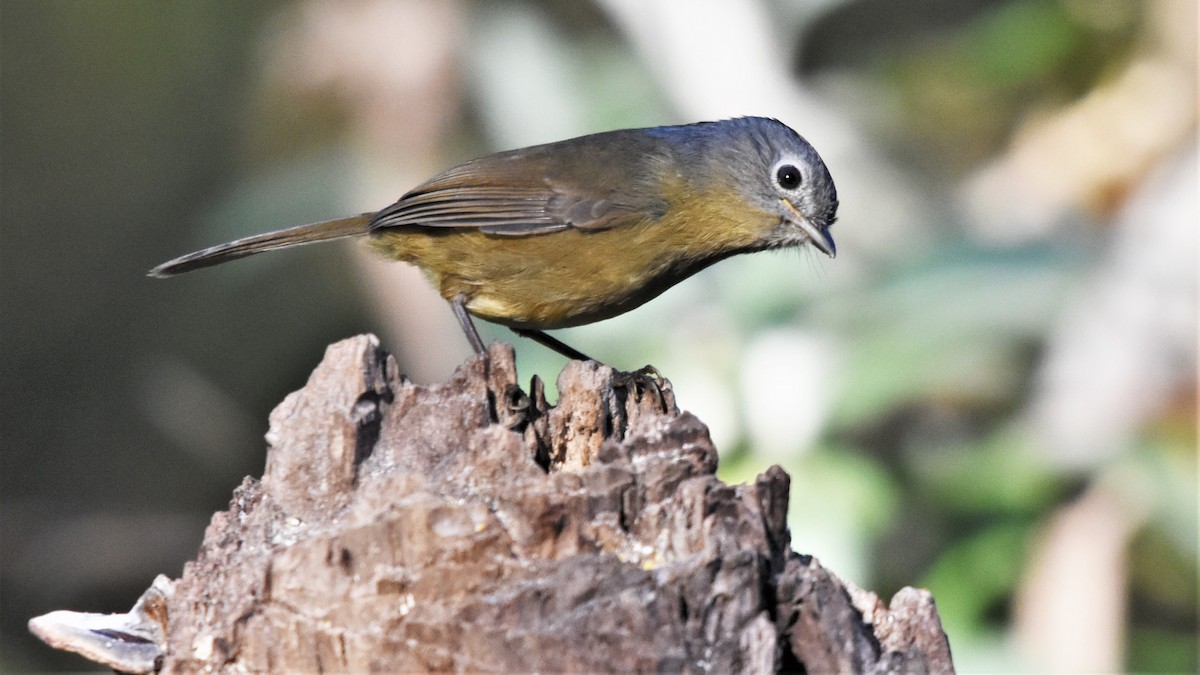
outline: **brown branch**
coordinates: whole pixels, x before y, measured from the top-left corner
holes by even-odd
[[[749,485],[726,486],[714,476],[718,456],[701,421],[676,409],[668,382],[619,375],[596,363],[571,362],[559,376],[560,403],[550,408],[535,377],[529,396],[517,386],[511,346],[493,344],[488,359],[473,357],[447,383],[420,387],[407,382],[373,337],[361,336],[332,345],[304,388],[292,394],[272,413],[266,471],[261,481],[247,479],[235,492],[229,510],[214,515],[198,557],[166,595],[167,617],[155,616],[162,654],[154,661],[107,662],[125,670],[386,671],[451,670],[532,671],[665,670],[670,671],[951,672],[950,650],[928,593],[903,589],[886,608],[874,595],[845,584],[810,557],[792,553],[786,522],[789,476],[774,466]],[[54,645],[69,649],[60,621],[30,626]]]

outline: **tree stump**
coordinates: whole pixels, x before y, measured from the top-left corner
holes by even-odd
[[[475,671],[952,672],[949,646],[929,593],[905,588],[886,607],[877,597],[842,582],[810,556],[793,553],[786,521],[790,477],[777,466],[748,485],[727,486],[714,476],[718,456],[701,421],[677,408],[668,382],[621,374],[594,362],[570,362],[558,377],[559,403],[549,407],[537,377],[526,394],[517,384],[512,347],[494,343],[487,357],[472,357],[445,383],[422,387],[408,382],[372,335],[332,344],[304,388],[288,396],[271,414],[266,468],[261,481],[248,478],[236,489],[228,510],[214,515],[197,558],[174,584],[161,579],[130,615],[116,615],[141,628],[82,629],[110,642],[142,648],[132,660],[109,661],[70,642],[63,611],[31,620],[31,629],[52,644],[129,671]]]

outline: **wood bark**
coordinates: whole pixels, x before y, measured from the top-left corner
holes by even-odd
[[[771,467],[751,484],[728,486],[716,478],[717,454],[701,421],[676,407],[669,382],[620,374],[593,362],[570,362],[558,377],[559,403],[550,407],[536,377],[527,393],[518,386],[511,346],[497,344],[467,362],[445,383],[422,387],[408,382],[371,335],[332,344],[304,388],[288,396],[271,415],[267,464],[262,480],[247,479],[236,490],[228,510],[214,515],[196,560],[188,564],[169,596],[158,668],[168,671],[475,671],[952,672],[951,652],[929,593],[905,588],[886,606],[874,595],[844,583],[810,556],[793,553],[786,521],[790,478],[780,467]]]

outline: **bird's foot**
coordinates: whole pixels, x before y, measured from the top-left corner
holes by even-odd
[[[611,382],[614,388],[626,389],[634,396],[634,400],[640,402],[644,396],[648,394],[653,396],[658,410],[663,413],[670,413],[675,407],[674,393],[671,384],[657,369],[649,364],[637,370],[629,372],[623,371],[614,371]]]

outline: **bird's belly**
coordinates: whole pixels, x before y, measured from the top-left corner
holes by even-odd
[[[531,265],[518,270],[509,268],[486,276],[486,280],[471,284],[469,288],[461,288],[461,280],[441,283],[444,296],[453,297],[456,289],[467,297],[466,309],[479,317],[509,326],[537,329],[554,329],[585,324],[613,317],[637,307],[660,293],[671,283],[662,284],[656,279],[662,275],[651,268],[631,266],[612,261],[597,265],[593,261],[571,260],[577,256],[565,256],[560,265],[543,266]]]
[[[490,285],[468,296],[466,306],[471,313],[484,319],[509,326],[536,329],[554,329],[586,324],[613,317],[645,303],[651,297],[642,297],[628,287],[601,288],[592,284],[585,288],[558,287],[550,290],[542,289],[529,294],[525,288],[505,289]]]
[[[740,241],[711,237],[698,237],[682,227],[690,220],[685,213],[678,222],[669,219],[598,231],[566,230],[549,234],[518,237],[488,235],[472,230],[434,232],[428,228],[384,233],[373,241],[376,248],[389,257],[405,260],[422,268],[448,301],[463,295],[468,311],[481,318],[509,326],[536,329],[564,328],[603,320],[636,308],[705,266],[746,249]]]
[[[663,248],[639,245],[635,233],[627,230],[583,233],[569,230],[548,235],[524,237],[497,237],[469,231],[434,237],[413,237],[388,247],[394,255],[422,267],[447,300],[463,294],[468,311],[480,318],[515,327],[549,329],[579,325],[606,319],[637,307],[662,292],[678,279],[672,280],[672,255],[663,255]]]

